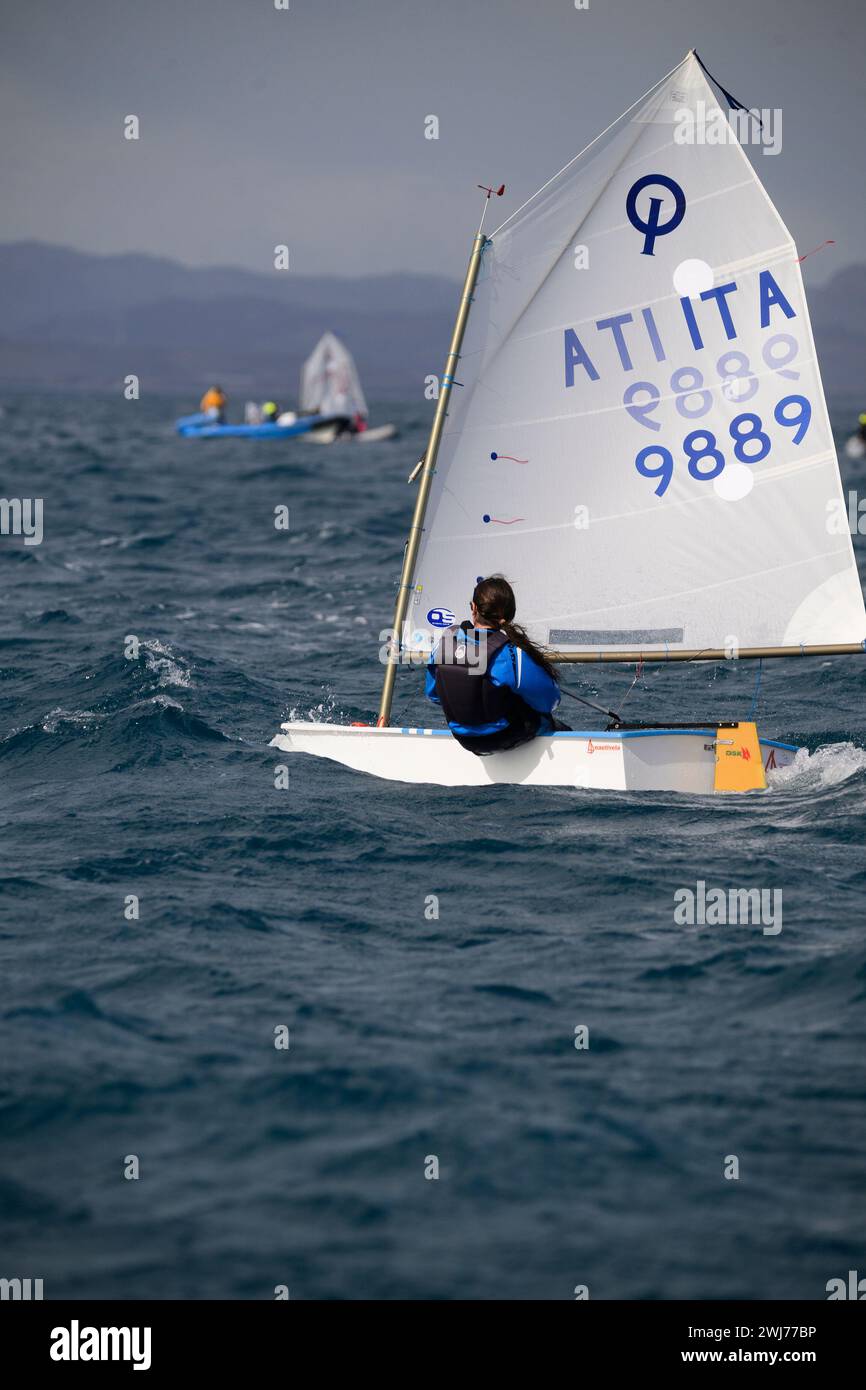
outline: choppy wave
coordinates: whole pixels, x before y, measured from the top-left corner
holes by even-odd
[[[41,728],[45,733],[54,734],[63,726],[70,726],[74,729],[89,729],[104,719],[105,715],[92,710],[73,711],[57,707],[45,714],[41,722]]]
[[[170,646],[157,639],[143,641],[141,648],[146,666],[149,672],[156,677],[158,686],[175,686],[188,689],[192,680],[192,671],[179,660]]]
[[[866,772],[866,750],[848,742],[821,746],[813,751],[803,748],[799,749],[792,763],[786,767],[777,769],[768,775],[768,785],[775,790],[805,794],[812,794],[835,788]]]

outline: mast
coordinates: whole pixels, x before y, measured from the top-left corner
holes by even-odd
[[[481,220],[473,244],[440,388],[436,409],[427,447],[422,461],[423,467],[411,525],[405,548],[396,604],[377,722],[377,727],[388,726],[390,719],[394,683],[402,642],[402,632],[407,613],[429,496],[452,387],[486,239],[483,233],[483,226],[489,201],[494,191],[500,196],[505,191],[503,185],[497,190],[487,189]],[[417,475],[417,468],[410,477],[411,482]]]

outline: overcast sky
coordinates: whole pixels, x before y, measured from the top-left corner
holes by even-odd
[[[275,243],[287,243],[297,273],[364,274],[406,269],[461,275],[478,212],[476,182],[506,182],[500,221],[695,46],[712,73],[745,104],[783,110],[783,150],[775,158],[749,153],[802,253],[830,237],[837,243],[809,263],[813,284],[847,263],[866,260],[864,173],[866,6],[863,0],[593,0],[584,12],[568,0],[294,0],[287,12],[264,0],[0,0],[0,241],[34,238],[100,252],[139,250],[171,256],[192,265],[232,264],[270,270]],[[123,118],[140,116],[139,142],[123,139]],[[424,139],[426,116],[439,117],[440,139]]]

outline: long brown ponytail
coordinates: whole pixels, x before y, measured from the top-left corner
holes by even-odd
[[[531,641],[522,627],[513,621],[516,613],[516,600],[513,590],[507,580],[501,575],[495,575],[478,581],[473,594],[473,600],[479,617],[485,624],[502,631],[509,641],[524,651],[553,679],[558,682],[558,675],[555,668],[543,652]]]

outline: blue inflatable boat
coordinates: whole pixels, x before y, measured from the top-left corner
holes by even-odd
[[[180,435],[190,438],[254,438],[271,439],[288,438],[304,434],[334,421],[334,415],[318,415],[302,416],[292,423],[282,426],[276,423],[242,424],[217,423],[210,415],[199,413],[178,419],[174,425]]]

